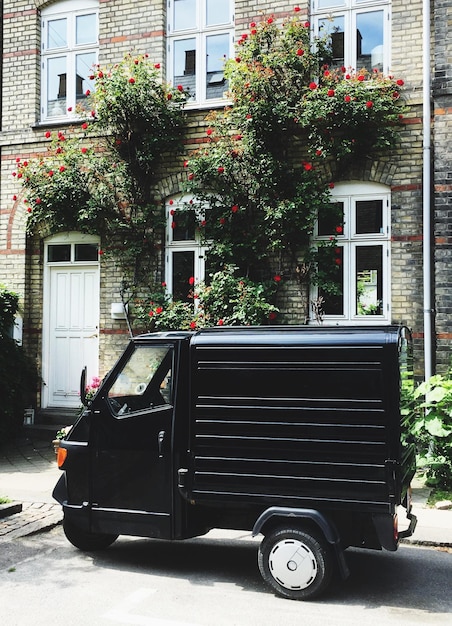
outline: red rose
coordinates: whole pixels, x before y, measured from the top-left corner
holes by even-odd
[[[304,54],[304,50],[302,49],[298,49],[296,53],[299,56],[303,56]]]
[[[281,280],[281,276],[278,274],[274,276],[273,280],[277,283],[279,283]]]
[[[398,86],[402,86],[404,85],[404,81],[402,79],[398,79],[396,82],[396,83]]]
[[[335,187],[335,183],[334,182],[330,182],[329,184],[329,188],[332,189]]]
[[[90,92],[91,94],[90,90],[87,90],[85,93],[86,96],[90,96]]]
[[[351,97],[348,95],[347,94],[344,98],[345,103],[346,102],[350,102],[351,101]]]
[[[87,122],[84,122],[81,127],[84,131],[85,130],[89,127],[88,126]]]
[[[217,325],[221,326],[224,325],[224,321],[223,319],[219,319],[217,323]]]
[[[250,31],[251,35],[255,35],[257,34],[257,30],[255,29],[253,29]]]
[[[160,306],[158,306],[155,310],[156,313],[159,314],[163,312],[163,308]]]
[[[315,82],[311,82],[309,85],[309,89],[312,90],[318,89],[317,88],[317,84]]]
[[[310,22],[308,21],[307,21],[304,23],[304,27],[307,28],[311,27],[310,26]]]
[[[358,75],[357,80],[361,82],[365,80],[365,76],[363,75]]]
[[[195,281],[195,278],[192,276],[191,276],[188,281],[190,285],[194,285]]]
[[[183,92],[184,90],[183,86],[179,84],[178,86],[177,84],[177,89],[179,92]]]
[[[155,63],[154,66],[155,69],[160,69],[161,65],[160,67],[160,63]]]
[[[294,12],[298,12],[300,11],[300,7],[299,6],[295,6],[297,7],[294,7]]]
[[[41,200],[39,197],[35,199],[35,204],[39,205],[41,204]]]
[[[335,91],[333,89],[329,89],[327,93],[327,94],[329,97],[333,97],[335,95]]]
[[[63,166],[62,165],[59,169],[59,170],[61,173],[65,171],[66,168]]]
[[[315,156],[320,156],[322,155],[322,151],[321,149],[317,149],[315,153],[317,155]]]
[[[210,128],[209,127],[206,131],[206,133],[209,137],[212,133],[214,131]]]
[[[238,64],[239,63],[241,62],[241,58],[240,57],[236,57],[235,60]]]
[[[217,171],[221,174],[224,173],[224,167],[220,166],[219,166]]]
[[[371,108],[373,107],[373,102],[371,101],[367,101],[366,104],[366,108],[370,109]]]
[[[336,258],[335,261],[336,265],[341,265],[342,261],[340,258]]]
[[[85,153],[86,155],[87,149],[86,147],[82,147],[81,150],[81,151],[84,155]]]
[[[239,206],[238,205],[234,205],[231,207],[231,211],[234,213],[237,213],[239,209]]]
[[[172,94],[170,93],[167,94],[167,99],[170,100],[172,99]]]
[[[100,78],[100,79],[104,77],[102,76],[104,76],[102,71],[99,71],[98,74],[98,78]]]
[[[134,84],[135,83],[135,79],[132,77],[130,77],[128,82],[131,84]]]
[[[341,226],[337,226],[335,229],[336,233],[341,234],[343,231],[343,227]]]
[[[223,218],[219,218],[219,221],[221,225],[224,225],[226,221],[225,218],[221,217]]]
[[[45,133],[45,137],[48,138],[52,137],[51,136],[51,132],[49,131],[48,131]]]
[[[194,175],[195,174],[191,173],[188,175],[188,178],[190,181],[194,179]]]
[[[267,22],[268,24],[272,24],[273,22],[273,18],[269,17],[271,18],[268,18]]]
[[[277,316],[276,312],[273,311],[269,313],[268,319],[271,320],[275,320]]]
[[[196,323],[195,321],[191,321],[190,324],[190,328],[192,329],[196,329]]]
[[[48,173],[48,176],[51,177],[52,177],[54,173],[51,169]]]
[[[330,76],[330,72],[327,70],[325,71],[324,72],[324,77],[326,77]]]
[[[313,165],[312,164],[308,162],[304,162],[303,165],[303,167],[305,171],[309,171],[313,169]]]

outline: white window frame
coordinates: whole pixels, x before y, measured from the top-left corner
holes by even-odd
[[[357,60],[356,37],[352,36],[356,31],[356,21],[357,15],[377,11],[383,11],[383,59],[382,70],[383,74],[388,74],[390,70],[391,58],[391,0],[342,0],[338,0],[335,6],[323,8],[318,8],[319,0],[312,0],[311,4],[313,31],[314,35],[318,37],[319,31],[319,21],[330,17],[334,18],[344,16],[344,65],[347,69],[358,70],[363,69],[357,66]]]
[[[174,220],[174,211],[186,211],[192,196],[182,195],[178,195],[167,199],[166,206],[166,222],[167,226],[166,231],[165,268],[165,280],[168,293],[173,297],[173,253],[178,252],[194,252],[194,258],[193,277],[196,284],[205,280],[206,260],[207,246],[202,243],[200,232],[196,229],[194,239],[174,240],[172,224]],[[205,216],[205,210],[200,208],[198,204],[193,204],[193,209],[199,222],[203,220]],[[187,283],[187,293],[190,287]]]
[[[69,0],[63,0],[43,9],[41,13],[42,21],[41,56],[41,122],[59,122],[71,119],[77,118],[75,85],[76,61],[77,56],[84,53],[94,53],[96,64],[98,60],[99,36],[99,0],[80,0],[76,3]],[[65,57],[67,62],[66,93],[66,100],[65,109],[57,115],[50,115],[48,108],[48,64],[51,59]],[[96,29],[97,37],[94,43],[76,45],[75,39],[76,25],[76,18],[85,14],[96,14]],[[49,49],[46,47],[48,26],[49,21],[66,18],[68,39],[67,46]]]
[[[339,201],[343,203],[344,213],[343,232],[337,235],[337,247],[342,249],[343,287],[343,315],[328,315],[328,306],[324,306],[323,324],[330,324],[389,324],[391,319],[391,288],[390,279],[391,275],[390,250],[390,208],[391,204],[390,191],[387,186],[377,183],[360,183],[338,183],[332,191],[332,201]],[[383,309],[380,315],[361,315],[356,313],[357,294],[356,283],[356,249],[362,246],[379,246],[382,250],[382,293]],[[355,208],[357,201],[382,200],[382,227],[380,233],[356,233],[356,213]],[[330,235],[319,236],[316,225],[313,243],[330,240]],[[319,295],[319,290],[317,286],[312,286],[310,295],[312,303],[316,301]],[[311,310],[311,321],[316,318]]]
[[[174,0],[168,0],[168,26],[167,31],[168,35],[167,48],[168,55],[167,74],[168,82],[175,87],[173,71],[175,59],[175,42],[194,38],[196,47],[196,68],[195,97],[187,101],[186,108],[213,108],[224,105],[226,101],[225,95],[219,98],[207,98],[206,90],[207,58],[206,50],[208,37],[218,35],[229,35],[229,59],[234,54],[234,2],[231,1],[229,20],[223,24],[207,25],[207,8],[206,0],[196,0],[196,27],[177,30],[173,27],[174,19],[173,15],[174,5]],[[225,83],[224,94],[228,91]],[[188,87],[181,82],[182,87]]]

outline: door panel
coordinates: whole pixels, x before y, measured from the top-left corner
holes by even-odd
[[[86,365],[88,369],[88,381],[98,373],[98,327],[99,305],[99,272],[97,267],[58,267],[50,267],[49,323],[48,388],[48,406],[69,407],[76,407],[80,405],[79,390],[80,371]]]

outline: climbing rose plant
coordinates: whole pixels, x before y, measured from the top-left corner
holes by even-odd
[[[279,27],[271,16],[259,23],[251,23],[249,30],[241,36],[236,47],[236,56],[228,61],[225,68],[232,104],[222,111],[208,114],[205,143],[187,158],[187,189],[199,200],[199,207],[210,206],[201,225],[201,231],[209,251],[209,260],[219,265],[235,262],[242,274],[256,280],[265,280],[276,272],[283,279],[289,278],[297,280],[306,317],[308,313],[308,285],[318,282],[325,291],[337,293],[340,268],[335,237],[314,247],[311,243],[317,217],[325,217],[341,226],[342,219],[330,197],[334,181],[326,180],[322,174],[324,159],[360,158],[381,148],[393,146],[397,135],[395,124],[400,113],[400,85],[392,79],[363,71],[353,75],[346,72],[329,70],[324,61],[329,56],[329,41],[321,39],[311,40],[310,24],[300,19],[298,7],[294,16]],[[322,257],[322,269],[317,261]]]
[[[22,182],[28,214],[27,230],[34,234],[45,228],[46,233],[73,230],[101,235],[102,251],[113,258],[123,270],[123,287],[133,290],[151,281],[151,268],[155,263],[164,222],[163,200],[156,195],[155,188],[164,154],[173,155],[181,150],[185,122],[182,108],[188,96],[181,86],[172,87],[162,84],[159,67],[150,62],[147,56],[134,56],[128,53],[121,62],[109,68],[94,67],[91,79],[95,81],[96,91],[86,96],[93,109],[79,128],[72,128],[65,132],[45,132],[49,143],[47,152],[27,160],[17,159],[17,170],[13,173]],[[79,115],[86,115],[86,105]]]

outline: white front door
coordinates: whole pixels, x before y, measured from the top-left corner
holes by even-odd
[[[47,247],[47,257],[53,260],[47,263],[47,280],[44,299],[45,305],[44,325],[45,329],[43,363],[44,390],[43,395],[43,407],[59,407],[74,408],[80,406],[80,377],[82,368],[86,365],[88,374],[87,381],[98,374],[99,318],[99,263],[81,262],[84,256],[77,262],[77,244],[69,244],[69,262],[58,248],[68,244],[52,244]]]

